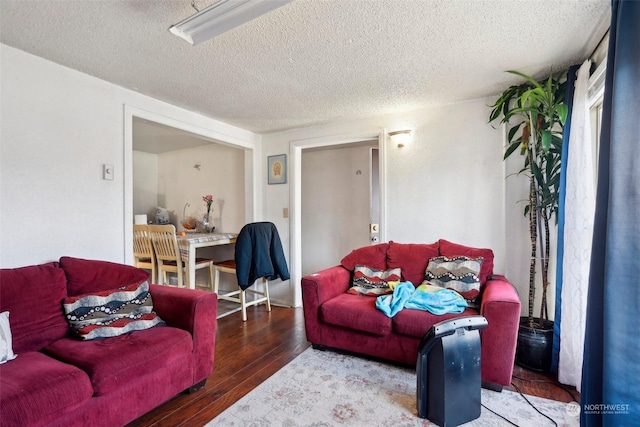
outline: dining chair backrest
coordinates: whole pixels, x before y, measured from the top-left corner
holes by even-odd
[[[182,259],[182,255],[176,234],[176,230],[174,225],[150,225],[149,230],[156,255],[158,266],[159,283],[167,285],[172,284],[168,278],[168,273],[177,274],[177,286],[180,287],[186,286],[194,290],[196,283],[190,283],[190,279],[184,277],[187,272],[188,267]],[[198,258],[194,257],[193,266],[195,270],[207,268],[209,271],[209,284],[212,288],[214,279],[213,274],[212,259]]]
[[[154,259],[154,251],[150,236],[149,235],[148,226],[144,224],[137,224],[133,226],[134,248],[134,256],[137,258],[145,258]]]
[[[151,270],[151,282],[154,284],[157,278],[156,274],[157,268],[157,262],[155,257],[155,253],[148,229],[147,224],[135,224],[133,227],[134,265],[139,268]]]
[[[176,236],[176,230],[174,225],[171,224],[167,225],[149,225],[149,231],[157,259],[160,261],[175,261],[178,266],[181,266],[180,252]]]

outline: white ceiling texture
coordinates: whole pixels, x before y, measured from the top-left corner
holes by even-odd
[[[0,0],[0,42],[152,97],[260,134],[440,105],[498,94],[519,79],[504,72],[511,68],[538,76],[585,60],[609,28],[610,0],[296,0],[255,20],[194,47],[167,31],[169,27],[216,1],[207,0],[183,0]]]

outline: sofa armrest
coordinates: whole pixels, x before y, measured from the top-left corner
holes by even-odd
[[[215,337],[216,337],[217,295],[213,293],[196,290],[191,290],[151,284],[149,289],[153,299],[154,308],[158,315],[170,326],[182,329],[190,332],[193,338],[193,383],[195,384],[207,378],[213,372]]]
[[[480,314],[488,320],[488,327],[481,332],[482,346],[482,363],[483,377],[488,381],[506,386],[510,385],[515,356],[521,309],[521,303],[518,295],[512,284],[503,276],[495,275],[488,280],[482,292]]]
[[[303,298],[308,297],[313,298],[318,300],[318,306],[330,299],[347,291],[351,284],[351,272],[342,266],[336,266],[302,277]]]
[[[322,344],[321,336],[320,311],[320,306],[325,302],[337,296],[346,292],[350,286],[351,276],[351,272],[342,266],[335,266],[303,277],[301,283],[306,335],[309,342],[316,344]]]
[[[511,303],[520,306],[521,302],[516,290],[506,277],[501,275],[492,275],[487,281],[484,287],[481,300],[482,307],[483,305],[495,303]]]

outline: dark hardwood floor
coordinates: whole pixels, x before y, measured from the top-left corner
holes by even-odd
[[[266,307],[261,306],[248,308],[248,322],[242,322],[240,312],[229,315],[218,320],[215,354],[215,367],[204,388],[192,394],[181,394],[131,423],[128,427],[141,426],[202,426],[222,412],[300,354],[310,345],[305,338],[303,310],[297,309],[274,307],[271,313],[266,312]],[[579,399],[579,394],[572,388],[565,389],[550,375],[540,374],[515,366],[513,382],[523,393],[566,402],[572,401],[571,393]],[[509,389],[517,391],[513,384]],[[528,379],[522,380],[515,377]]]
[[[556,376],[552,374],[546,374],[540,373],[523,368],[515,364],[512,380],[512,385],[506,389],[516,392],[520,391],[525,394],[541,397],[567,403],[573,401],[580,402],[580,394],[575,388],[561,384],[557,381]]]

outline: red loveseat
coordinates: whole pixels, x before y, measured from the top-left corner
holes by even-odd
[[[493,252],[489,249],[477,249],[442,240],[432,244],[402,244],[391,242],[357,249],[343,259],[340,265],[302,277],[302,291],[306,333],[307,339],[317,348],[331,348],[416,366],[417,350],[421,339],[433,324],[456,317],[475,315],[482,315],[488,320],[488,327],[481,331],[481,366],[483,387],[498,390],[509,385],[512,376],[521,306],[517,292],[504,276],[493,275]],[[425,311],[404,309],[390,319],[375,307],[375,297],[351,294],[347,292],[351,285],[355,264],[361,264],[379,270],[401,268],[402,281],[410,281],[416,286],[422,284],[429,259],[441,255],[449,257],[464,256],[484,258],[479,276],[481,284],[478,309],[470,307],[460,314],[435,315]]]
[[[211,293],[153,285],[149,285],[154,311],[167,324],[108,338],[84,341],[71,332],[61,304],[66,297],[109,290],[149,279],[149,273],[130,266],[107,262],[64,257],[57,262],[20,268],[0,270],[0,312],[9,311],[9,319],[16,358],[0,365],[0,425],[5,426],[116,426],[128,423],[181,392],[201,387],[212,372],[216,329],[217,296]]]

